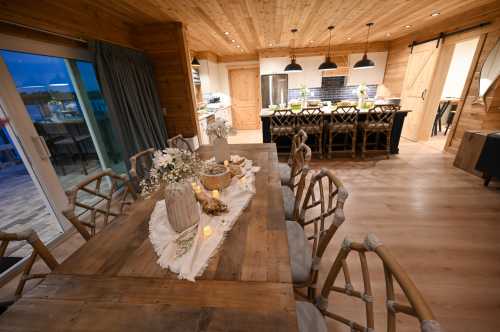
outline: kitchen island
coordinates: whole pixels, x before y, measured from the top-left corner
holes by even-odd
[[[406,115],[412,110],[398,110],[395,115],[394,122],[391,134],[391,146],[390,150],[391,154],[399,154],[399,143],[404,122]],[[271,143],[271,133],[270,129],[271,117],[273,115],[273,111],[269,109],[262,109],[260,114],[262,126],[263,143]],[[288,152],[292,143],[282,140],[276,144],[279,152]],[[333,107],[325,106],[321,108],[325,116],[325,123],[328,119]],[[368,112],[368,109],[360,109],[359,114],[358,122],[364,121]],[[325,140],[327,135],[323,135]]]

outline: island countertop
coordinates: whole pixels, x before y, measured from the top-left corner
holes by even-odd
[[[268,108],[263,108],[265,109],[261,109],[260,114],[261,117],[270,117],[273,113],[274,111]],[[319,109],[323,112],[323,113],[327,115],[331,114],[333,107],[329,106],[324,106]],[[396,112],[401,113],[408,113],[413,111],[411,110],[407,110],[401,109]],[[361,114],[367,113],[368,111],[368,109],[360,109],[359,112]]]

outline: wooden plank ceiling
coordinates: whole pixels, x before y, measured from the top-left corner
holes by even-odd
[[[495,2],[495,0],[330,0],[184,0],[146,0],[134,1],[112,0],[95,0],[91,3],[112,14],[117,15],[124,21],[132,25],[162,22],[171,20],[180,21],[187,25],[190,48],[195,51],[210,51],[219,55],[254,54],[263,49],[289,47],[293,38],[290,29],[296,26],[299,30],[294,41],[295,47],[315,47],[327,45],[328,40],[327,25],[336,25],[333,38],[334,44],[358,43],[364,41],[366,33],[365,23],[375,21],[371,41],[385,41],[394,39],[436,23],[440,23],[469,10]],[[430,16],[434,12],[440,12],[439,16]]]

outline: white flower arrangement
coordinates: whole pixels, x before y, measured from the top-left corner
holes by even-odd
[[[366,98],[368,96],[367,87],[365,83],[363,83],[358,86],[357,91],[358,98]]]
[[[149,172],[149,177],[148,177],[140,182],[140,186],[142,195],[149,195],[158,189],[161,185],[166,184],[178,183],[197,176],[203,164],[195,155],[188,151],[182,150],[175,148],[165,148],[167,149],[155,151],[153,158],[151,170]]]
[[[231,128],[225,119],[217,119],[212,123],[207,126],[206,133],[209,137],[216,138],[214,137],[221,138],[227,138],[229,134],[229,132]]]

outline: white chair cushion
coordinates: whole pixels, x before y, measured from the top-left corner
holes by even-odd
[[[292,276],[293,283],[301,283],[307,281],[309,277],[312,264],[312,250],[307,240],[305,232],[298,222],[290,220],[286,221],[288,240],[288,244]]]
[[[283,202],[285,213],[285,219],[288,220],[295,220],[294,216],[294,212],[295,196],[292,190],[287,186],[281,186],[282,190]]]
[[[324,318],[320,311],[311,303],[302,301],[296,301],[296,309],[299,331],[302,332],[327,332],[327,326]]]
[[[286,163],[281,163],[281,161],[278,165],[279,175],[280,173],[281,183],[282,185],[286,185],[289,183],[291,175],[291,170],[290,166]]]

